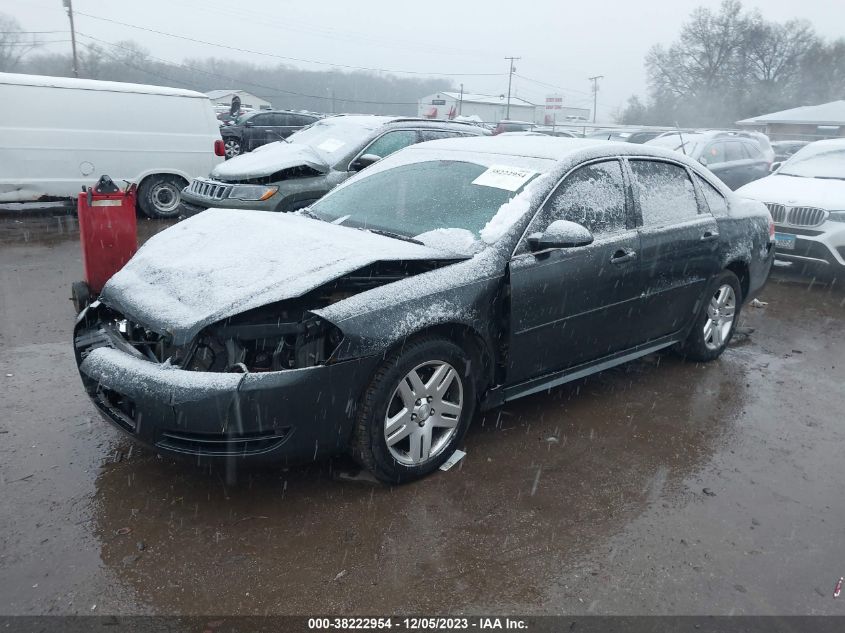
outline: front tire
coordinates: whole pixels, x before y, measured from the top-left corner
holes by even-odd
[[[411,341],[385,358],[362,397],[352,440],[353,457],[385,483],[401,483],[418,479],[434,471],[447,460],[462,441],[475,410],[476,394],[474,382],[468,374],[469,360],[463,349],[451,341],[436,337],[427,337]]]
[[[187,184],[181,177],[173,175],[155,175],[147,178],[142,182],[138,190],[138,204],[145,215],[153,219],[166,219],[178,217],[181,210],[181,191]]]
[[[713,282],[691,332],[681,348],[682,355],[693,360],[704,362],[715,360],[724,352],[734,333],[742,302],[742,292],[739,280],[733,272],[725,270]]]

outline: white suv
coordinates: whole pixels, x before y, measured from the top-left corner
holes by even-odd
[[[814,268],[824,268],[836,277],[845,276],[845,139],[832,139],[811,143],[778,166],[772,175],[748,184],[736,191],[738,195],[764,202],[771,212],[776,228],[776,259],[810,265]]]

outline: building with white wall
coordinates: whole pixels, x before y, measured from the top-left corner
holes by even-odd
[[[478,116],[483,122],[496,123],[505,119],[542,123],[542,108],[519,97],[511,96],[509,116],[506,95],[493,96],[480,94],[453,92],[440,92],[421,98],[418,103],[418,116],[433,119],[451,119],[457,116]]]
[[[227,90],[223,89],[210,91],[205,93],[210,99],[214,105],[230,107],[233,96],[237,95],[241,99],[241,108],[254,110],[265,109],[272,109],[272,104],[268,101],[243,90],[237,90],[231,89]]]

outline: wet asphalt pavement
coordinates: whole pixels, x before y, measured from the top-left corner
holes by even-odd
[[[718,362],[700,366],[661,354],[494,410],[475,421],[466,439],[467,457],[453,469],[396,489],[342,478],[353,466],[343,458],[295,470],[240,470],[234,485],[220,472],[161,458],[134,445],[100,419],[82,389],[72,357],[70,283],[82,277],[77,225],[73,216],[0,217],[0,614],[92,613],[267,614],[447,614],[488,612],[530,614],[845,614],[845,598],[832,599],[834,584],[845,572],[845,327],[845,291],[778,273],[759,297],[767,306],[744,310],[741,334]],[[168,225],[139,219],[142,240]]]

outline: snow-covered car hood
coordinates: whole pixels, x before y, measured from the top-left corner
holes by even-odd
[[[290,143],[279,141],[262,146],[251,153],[243,154],[217,165],[210,174],[212,178],[217,178],[227,181],[235,181],[258,177],[267,176],[281,170],[301,166],[307,166],[324,173],[330,168],[316,151],[307,145]]]
[[[845,181],[839,180],[797,177],[774,174],[752,182],[738,189],[735,193],[742,197],[746,197],[769,203],[776,203],[794,206],[811,206],[831,210],[845,210]]]
[[[279,301],[298,297],[341,276],[380,261],[453,260],[465,259],[452,253],[352,228],[334,225],[296,215],[249,210],[209,209],[154,236],[138,252],[105,286],[100,298],[105,304],[118,310],[128,318],[161,333],[169,333],[177,345],[190,341],[204,326],[245,311]]]

